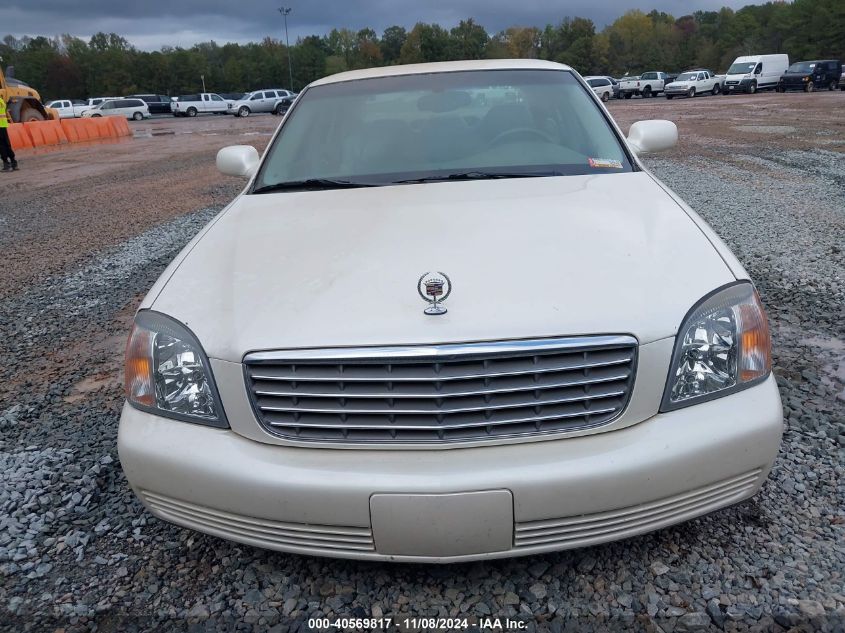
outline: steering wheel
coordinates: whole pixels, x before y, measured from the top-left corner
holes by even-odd
[[[542,140],[552,144],[556,144],[555,140],[549,135],[537,129],[524,127],[514,128],[502,132],[493,138],[488,144],[488,146],[493,146],[501,143],[509,137],[521,134],[525,135],[526,134],[532,135]]]

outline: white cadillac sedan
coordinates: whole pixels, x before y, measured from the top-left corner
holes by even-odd
[[[587,84],[567,66],[534,60],[498,60],[387,67],[339,74],[311,83],[292,106],[262,158],[248,145],[224,148],[216,159],[222,173],[248,178],[247,188],[186,247],[155,284],[138,310],[126,354],[126,398],[118,433],[121,462],[131,486],[152,514],[179,525],[258,547],[315,555],[401,561],[445,562],[524,555],[591,545],[648,532],[737,503],[759,491],[777,453],[782,431],[781,403],[773,375],[767,317],[746,271],[706,223],[643,167],[638,155],[674,145],[678,131],[670,121],[636,122],[626,139]]]

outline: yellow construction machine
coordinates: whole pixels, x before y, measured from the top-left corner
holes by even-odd
[[[58,114],[54,109],[44,107],[38,92],[23,82],[13,77],[13,67],[8,67],[5,75],[0,66],[0,95],[6,103],[13,122],[21,122],[38,121],[50,119],[58,119]]]

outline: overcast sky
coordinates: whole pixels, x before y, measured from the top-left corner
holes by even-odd
[[[187,47],[197,42],[214,39],[217,43],[256,41],[268,35],[279,37],[283,35],[283,21],[277,9],[283,0],[178,0],[168,2],[120,0],[1,0],[0,5],[0,34],[52,36],[67,33],[86,38],[98,31],[119,33],[141,49],[156,49],[165,45]],[[436,22],[449,28],[465,17],[472,17],[492,33],[512,25],[542,25],[559,22],[565,16],[590,17],[600,28],[629,9],[637,8],[648,11],[654,8],[679,16],[698,9],[714,10],[724,6],[739,7],[752,3],[748,0],[571,0],[520,0],[506,2],[499,0],[286,0],[292,9],[289,19],[290,40],[310,34],[323,35],[334,27],[347,27],[356,30],[368,26],[380,33],[387,26],[398,24],[409,28],[418,21]]]

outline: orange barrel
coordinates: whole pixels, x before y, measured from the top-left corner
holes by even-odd
[[[34,146],[49,146],[58,145],[62,143],[67,143],[67,138],[63,131],[59,122],[54,120],[46,121],[32,121],[24,123],[25,128],[29,134]]]
[[[97,119],[92,117],[90,118],[86,118],[80,119],[80,137],[81,141],[84,133],[84,140],[93,140],[98,139],[101,137],[97,123]]]
[[[41,121],[31,121],[23,123],[24,128],[28,134],[32,142],[33,147],[41,147],[50,144],[45,134],[45,130],[41,128]]]
[[[90,140],[99,138],[96,125],[91,118],[83,118],[78,121],[80,140]]]
[[[110,120],[113,117],[102,117],[98,118],[91,118],[96,124],[100,138],[115,138],[116,136],[115,129]]]
[[[80,139],[80,132],[77,119],[63,119],[59,121],[68,142],[73,143],[86,139]]]
[[[65,144],[69,142],[69,140],[66,135],[59,119],[45,121],[44,124],[47,125],[55,136],[58,144]]]
[[[14,150],[17,150],[34,147],[31,137],[23,124],[19,123],[13,123],[8,126],[8,129],[11,145]]]
[[[112,126],[116,137],[132,136],[132,132],[126,119],[122,117],[107,117]]]

